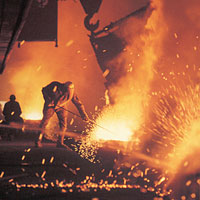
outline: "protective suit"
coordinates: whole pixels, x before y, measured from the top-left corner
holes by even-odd
[[[58,138],[57,145],[58,146],[62,146],[62,145],[64,141],[64,132],[66,131],[67,127],[67,113],[66,109],[69,102],[72,101],[72,102],[76,107],[80,114],[83,120],[87,121],[88,120],[88,116],[82,103],[77,96],[74,91],[74,85],[73,83],[69,81],[64,83],[60,83],[56,81],[54,81],[42,89],[42,91],[43,97],[45,101],[43,111],[43,116],[42,120],[40,124],[40,127],[42,130],[36,142],[36,146],[40,146],[41,145],[41,141],[44,134],[45,129],[50,119],[53,115],[55,112],[57,116],[59,121],[60,130],[60,134]]]

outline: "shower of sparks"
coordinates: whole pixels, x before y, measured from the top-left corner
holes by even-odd
[[[76,145],[75,151],[77,151],[79,155],[85,159],[86,159],[93,163],[97,162],[96,157],[98,150],[100,146],[100,144],[89,135],[88,136],[82,139],[80,144]]]
[[[132,176],[137,179],[142,178],[146,185],[142,186],[141,181],[137,187],[144,191],[153,191],[160,195],[169,195],[174,191],[169,187],[176,179],[176,175],[190,173],[199,170],[200,160],[196,158],[194,162],[195,153],[199,152],[200,130],[200,88],[198,84],[194,84],[188,76],[186,79],[183,72],[182,77],[187,84],[183,85],[179,82],[175,82],[180,79],[180,73],[170,73],[168,78],[166,78],[169,82],[169,86],[153,92],[151,94],[152,105],[151,106],[151,122],[144,125],[142,132],[148,133],[148,137],[141,135],[140,142],[146,149],[144,155],[136,152],[131,154],[126,153],[132,149],[129,142],[128,148],[120,148],[120,151],[124,154],[124,159],[121,161],[117,161],[119,166],[124,166],[130,170],[127,174],[128,177]],[[115,188],[136,188],[135,184],[131,185],[131,179],[127,178],[118,167],[117,175],[113,175],[113,171],[109,171],[107,178],[98,184],[90,183],[87,187],[84,185],[85,190],[89,188],[99,188],[103,187],[109,190]],[[82,157],[86,158],[92,162],[95,162],[97,152],[101,145],[101,141],[100,141],[88,136],[80,145],[79,152]],[[144,160],[146,168],[142,170],[142,166],[140,162],[136,168],[132,165],[135,161],[136,158]],[[195,184],[198,184],[198,180],[187,180],[185,186],[188,187],[196,187]],[[109,177],[116,177],[116,180],[112,184],[108,183]],[[117,181],[121,175],[124,184],[120,185]],[[117,149],[119,147],[110,145],[109,148]],[[190,195],[193,196],[198,196],[195,192]],[[161,77],[167,77],[167,75],[162,74]],[[149,140],[151,141],[149,147],[148,144]],[[153,168],[157,169],[154,172]],[[171,80],[175,80],[172,83]]]

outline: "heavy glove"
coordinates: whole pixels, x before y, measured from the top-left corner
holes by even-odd
[[[82,112],[81,117],[84,121],[89,122],[89,118],[87,114],[88,113],[83,113]]]

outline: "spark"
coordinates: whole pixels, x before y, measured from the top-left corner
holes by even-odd
[[[53,163],[54,159],[53,155],[50,160],[50,163]]]
[[[25,158],[25,155],[23,155],[21,159],[22,160],[26,159]]]
[[[108,69],[106,69],[103,74],[104,79],[110,72]]]
[[[1,179],[4,175],[4,171],[2,171],[0,175],[0,177]]]
[[[45,174],[46,176],[46,171],[42,171],[44,172],[42,173],[41,178],[44,178]]]
[[[42,165],[46,164],[45,163],[45,158],[43,158],[42,161]]]

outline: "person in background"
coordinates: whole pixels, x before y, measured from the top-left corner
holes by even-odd
[[[66,131],[67,127],[67,109],[66,111],[67,106],[70,101],[75,105],[80,114],[82,119],[86,121],[90,120],[89,119],[84,107],[84,106],[74,91],[74,84],[70,81],[64,82],[66,83],[62,83],[55,81],[54,81],[42,88],[42,92],[44,100],[43,115],[43,117],[40,124],[41,131],[38,138],[36,139],[35,144],[36,148],[41,146],[41,142],[45,131],[45,129],[54,113],[56,113],[57,116],[59,121],[60,133],[57,142],[57,147],[62,147],[64,144],[64,132]]]
[[[22,127],[24,122],[23,118],[20,116],[22,113],[22,111],[19,102],[16,101],[16,98],[14,94],[12,94],[11,96],[10,94],[10,99],[9,101],[5,103],[3,110],[4,119],[3,119],[1,123],[4,126],[2,127],[1,128],[1,132],[0,130],[3,139],[13,140],[15,136],[16,136],[22,131]],[[9,127],[4,127],[5,125]]]
[[[5,117],[5,122],[6,124],[10,124],[12,122],[19,123],[23,123],[23,120],[21,116],[19,116],[23,113],[22,112],[19,102],[16,101],[16,98],[14,94],[12,94],[11,96],[10,94],[10,99],[9,101],[5,103],[3,111],[4,119]]]

